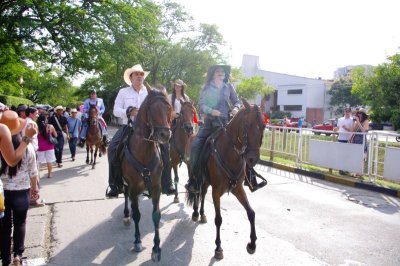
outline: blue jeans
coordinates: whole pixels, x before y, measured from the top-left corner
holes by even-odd
[[[74,158],[76,153],[76,149],[78,138],[76,137],[74,137],[70,139],[69,142],[69,147],[72,159],[73,158]]]
[[[86,139],[87,132],[88,126],[88,122],[87,122],[88,120],[87,119],[84,123],[83,121],[82,130],[81,128],[80,138],[82,139]],[[100,122],[100,118],[98,123],[101,129],[102,134],[103,136],[107,135],[107,131],[105,127],[104,128],[103,123]]]
[[[55,151],[56,163],[61,164],[62,162],[62,158],[64,143],[64,138],[62,132],[58,131],[57,132],[57,137],[58,143],[59,144],[55,145]]]

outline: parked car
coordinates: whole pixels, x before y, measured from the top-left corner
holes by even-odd
[[[333,130],[337,125],[337,120],[335,119],[330,119],[326,121],[325,121],[321,124],[314,125],[312,128],[314,130],[318,130],[333,131]],[[314,134],[318,135],[322,134],[320,133],[327,135],[325,136],[329,136],[332,134],[330,133],[326,133],[313,131]]]
[[[298,128],[298,118],[295,123],[290,120],[291,122],[285,124],[283,119],[282,119],[277,122],[270,124],[271,126],[286,127],[287,127],[292,129],[288,130],[289,132],[293,130],[293,131],[298,132],[298,130],[294,130]],[[303,128],[307,127],[307,123],[305,123],[303,122],[302,128]],[[278,130],[283,131],[283,129],[281,128]]]
[[[374,122],[370,122],[369,125],[369,130],[382,130],[387,127],[390,128],[394,127],[393,126],[391,123],[387,122],[378,123]]]

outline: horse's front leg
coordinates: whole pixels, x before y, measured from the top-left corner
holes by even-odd
[[[89,164],[89,146],[90,145],[86,144],[87,157],[86,158],[86,164]]]
[[[218,191],[213,189],[212,195],[215,211],[215,218],[216,234],[216,238],[215,242],[216,246],[215,253],[214,257],[219,260],[224,258],[223,251],[221,247],[220,232],[220,228],[222,223],[222,219],[220,207],[220,196],[221,196]]]
[[[140,252],[143,250],[141,242],[141,239],[139,227],[139,223],[141,216],[140,211],[138,205],[138,196],[136,195],[135,197],[131,197],[131,201],[132,217],[134,221],[135,227],[135,234],[134,247],[131,249],[136,252]]]
[[[94,154],[93,164],[92,165],[92,169],[94,169],[96,164],[96,160],[98,151],[98,147],[96,146]]]
[[[123,222],[125,226],[130,226],[131,222],[129,215],[129,201],[128,188],[125,184],[124,186],[124,217]]]
[[[204,206],[205,200],[205,196],[206,196],[209,185],[208,185],[207,181],[205,181],[202,187],[201,194],[201,198],[200,215],[200,222],[203,223],[207,223],[207,218],[205,214]]]
[[[254,254],[256,250],[256,242],[257,238],[255,228],[255,213],[253,209],[251,207],[247,198],[246,192],[245,192],[242,184],[241,184],[236,187],[236,188],[233,192],[233,193],[237,198],[241,204],[245,209],[250,223],[251,229],[250,238],[251,242],[247,244],[247,250],[249,254]]]
[[[153,188],[152,196],[153,208],[152,218],[153,222],[155,231],[154,240],[153,238],[154,245],[152,250],[152,254],[151,256],[153,261],[156,262],[160,261],[161,259],[160,236],[159,238],[159,226],[161,217],[161,213],[159,207],[159,203],[161,191],[161,188]]]
[[[179,178],[177,169],[177,165],[175,163],[172,167],[174,172],[174,178],[175,192],[176,190],[175,195],[173,203],[174,201],[174,203],[178,203],[180,202],[178,194],[178,188]]]
[[[90,150],[90,164],[93,164],[93,148],[91,145]]]

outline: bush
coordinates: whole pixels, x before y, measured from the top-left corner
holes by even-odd
[[[31,101],[31,100],[14,96],[12,96],[0,95],[0,102],[1,102],[6,105],[10,107],[13,106],[11,105],[17,106],[20,104],[25,104],[31,106],[35,104]]]

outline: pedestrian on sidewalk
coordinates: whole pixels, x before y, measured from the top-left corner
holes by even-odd
[[[52,178],[52,172],[53,164],[56,160],[55,153],[55,145],[49,141],[49,135],[51,135],[57,139],[57,133],[55,129],[52,125],[48,123],[49,117],[48,113],[42,113],[39,117],[37,122],[39,131],[38,138],[38,159],[39,163],[47,163],[47,178]]]
[[[57,135],[57,140],[58,142],[55,147],[56,162],[59,168],[63,167],[62,163],[62,159],[64,146],[66,139],[65,140],[64,135],[65,133],[68,137],[68,123],[67,119],[63,114],[65,109],[61,106],[56,106],[54,109],[54,115],[52,115],[49,121],[49,124],[53,124],[51,125],[56,129]]]
[[[337,127],[333,130],[338,132],[338,142],[345,143],[349,141],[351,135],[353,123],[352,112],[350,107],[346,107],[344,111],[344,116],[338,119]],[[347,175],[349,173],[348,172],[341,170],[339,170],[339,174],[343,175]]]
[[[34,148],[30,143],[31,139],[25,136],[23,138],[19,133],[12,137],[12,143],[15,149],[22,141],[28,144],[24,157],[13,167],[8,165],[2,154],[0,154],[1,163],[0,174],[0,178],[3,184],[5,200],[5,207],[4,218],[0,220],[0,249],[2,257],[2,265],[9,265],[11,262],[11,255],[13,252],[13,265],[21,265],[22,255],[25,249],[24,243],[25,243],[26,222],[27,214],[29,207],[30,194],[38,194],[39,192],[37,176],[38,174]],[[11,254],[11,240],[13,249]]]
[[[78,142],[78,138],[81,131],[82,125],[82,124],[81,120],[77,117],[78,112],[76,108],[72,108],[74,109],[71,109],[71,115],[68,119],[69,138],[68,143],[69,141],[69,147],[72,161],[76,160],[75,159],[77,142]]]

